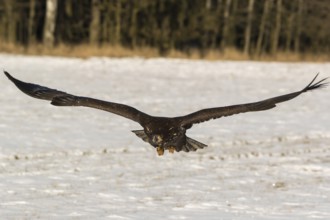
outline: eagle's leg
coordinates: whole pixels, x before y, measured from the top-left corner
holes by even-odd
[[[159,156],[162,156],[164,153],[164,148],[162,147],[157,147],[156,149]]]
[[[168,148],[168,149],[170,153],[174,153],[175,151],[175,147],[172,146]]]

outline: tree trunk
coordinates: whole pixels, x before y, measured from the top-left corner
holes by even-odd
[[[221,51],[224,51],[226,46],[227,46],[228,37],[229,29],[229,20],[230,10],[231,0],[226,0],[225,5],[223,21],[223,27],[222,34],[221,47],[220,45]]]
[[[270,3],[271,0],[265,0],[263,10],[263,12],[259,29],[258,37],[257,41],[256,54],[259,56],[261,53],[265,31],[265,28],[267,21],[269,13]]]
[[[277,53],[278,49],[279,38],[280,34],[281,26],[281,22],[282,4],[282,0],[277,0],[276,5],[276,18],[274,30],[272,38],[271,49],[271,53],[273,54]]]
[[[131,7],[132,7],[131,11],[130,26],[129,30],[131,41],[131,47],[134,49],[136,47],[137,43],[137,16],[139,9],[139,1],[132,1],[132,3]]]
[[[28,27],[28,45],[30,45],[34,44],[36,40],[35,29],[34,23],[35,15],[35,9],[36,1],[34,0],[30,0],[29,10]]]
[[[293,30],[293,26],[294,14],[292,13],[288,16],[287,21],[286,36],[285,49],[288,53],[291,49],[292,35]]]
[[[65,13],[68,17],[72,17],[73,15],[73,6],[74,2],[73,4],[72,0],[66,0],[65,3],[64,7]]]
[[[212,0],[206,0],[205,4],[205,8],[208,10],[210,10],[212,7]]]
[[[43,43],[44,43],[46,47],[52,47],[54,46],[55,38],[56,16],[57,18],[57,5],[58,1],[56,0],[46,0],[46,13],[44,27]]]
[[[294,49],[295,53],[299,53],[300,47],[300,41],[301,29],[302,21],[301,23],[302,18],[303,6],[303,0],[298,0],[298,10],[297,14],[296,29],[297,27],[295,34],[294,45]]]
[[[100,0],[92,0],[91,13],[91,20],[89,30],[89,40],[90,44],[95,45],[99,44],[100,36]]]
[[[253,12],[254,0],[249,0],[248,10],[248,14],[247,23],[245,31],[245,39],[244,50],[244,54],[249,54],[250,48],[250,42],[251,34],[252,24]]]
[[[115,44],[119,44],[121,39],[121,10],[122,6],[121,5],[121,1],[119,0],[117,0],[115,8],[115,25],[114,38],[113,43]]]
[[[112,34],[111,33],[113,32],[112,27],[113,21],[112,23],[111,15],[113,11],[113,9],[110,2],[107,2],[102,4],[106,11],[107,12],[102,14],[103,16],[100,26],[100,38],[99,40],[100,44],[106,44],[110,42],[112,38]]]
[[[15,17],[14,12],[13,7],[14,9],[13,1],[9,0],[5,0],[4,2],[5,18],[5,32],[6,30],[5,38],[6,42],[12,44],[16,42],[16,24],[17,26],[16,15]]]

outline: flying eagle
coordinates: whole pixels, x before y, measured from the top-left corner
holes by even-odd
[[[158,155],[163,155],[165,150],[168,150],[170,153],[182,151],[186,152],[195,151],[208,146],[186,136],[186,131],[191,128],[194,124],[204,122],[209,120],[241,113],[266,110],[274,108],[276,104],[290,100],[305,92],[326,86],[329,83],[324,83],[326,78],[314,83],[318,75],[318,73],[314,78],[306,87],[299,91],[271,98],[256,102],[229,106],[204,109],[197,111],[187,115],[176,117],[158,117],[150,115],[140,111],[133,107],[127,105],[111,102],[104,101],[92,98],[72,95],[61,91],[34,84],[21,81],[11,76],[8,72],[4,71],[5,74],[20,90],[28,95],[39,99],[50,100],[52,105],[59,106],[81,106],[94,108],[110,112],[124,117],[139,123],[143,128],[143,130],[132,130],[136,135],[144,141],[152,145],[157,151]]]

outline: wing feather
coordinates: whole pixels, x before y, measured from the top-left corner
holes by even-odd
[[[313,82],[317,79],[318,73],[311,82],[303,89],[299,91],[279,96],[267,99],[262,101],[251,103],[235,105],[222,107],[211,108],[200,110],[195,112],[178,118],[181,122],[181,126],[189,128],[196,123],[200,123],[211,119],[215,119],[241,113],[257,111],[262,111],[274,108],[276,104],[290,100],[296,97],[305,92],[316,89],[324,87],[329,83],[323,83],[327,78],[321,80],[315,83]]]
[[[24,93],[35,98],[47,100],[51,101],[51,104],[57,106],[81,106],[94,108],[110,112],[119,115],[137,122],[141,124],[144,118],[149,116],[148,115],[130,106],[122,104],[112,102],[108,102],[100,100],[87,97],[76,96],[57,90],[35,84],[23,82],[13,77],[7,72],[5,71],[5,75]]]

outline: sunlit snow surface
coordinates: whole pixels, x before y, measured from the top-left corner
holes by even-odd
[[[191,137],[210,146],[196,152],[167,154],[160,158],[153,148],[136,137],[130,130],[140,129],[139,125],[124,118],[95,109],[55,107],[44,101],[31,98],[20,92],[3,74],[0,78],[0,219],[103,219],[314,219],[330,219],[330,88],[304,94],[269,111],[243,114],[211,121],[194,126],[187,134]],[[138,58],[116,59],[101,58],[77,59],[0,55],[0,67],[18,78],[75,94],[128,104],[152,115],[171,116],[183,115],[203,108],[251,102],[299,90],[308,84],[318,71],[322,77],[330,76],[330,63],[215,62],[166,59],[142,59]]]

